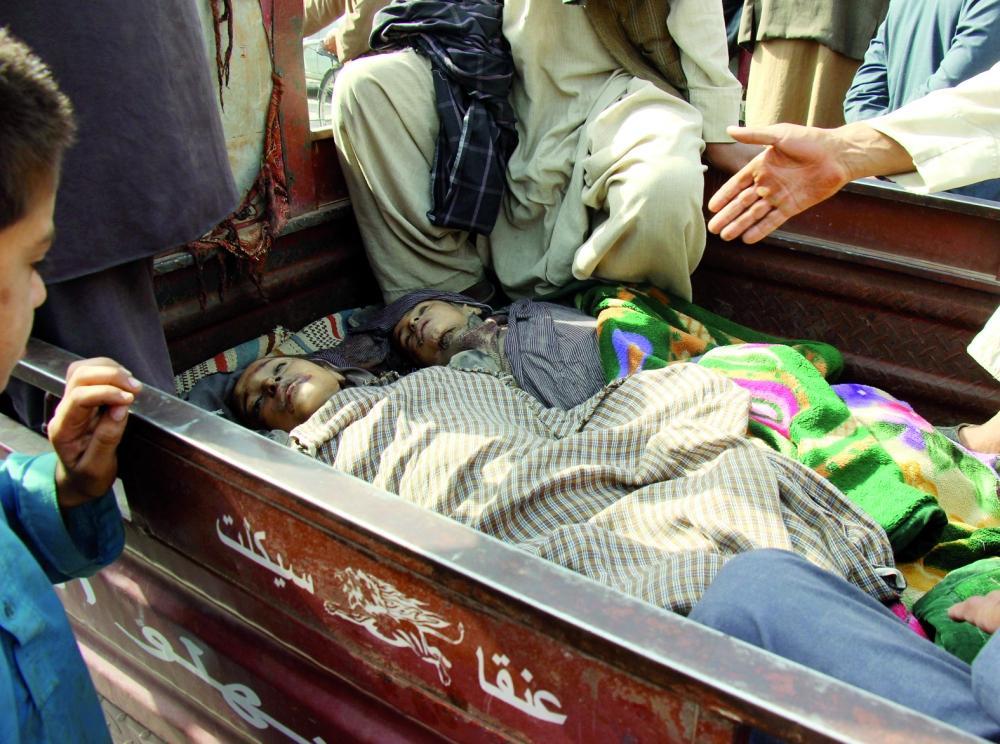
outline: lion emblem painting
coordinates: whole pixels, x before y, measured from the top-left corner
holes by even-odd
[[[327,599],[323,605],[328,613],[363,627],[372,635],[396,648],[410,648],[421,660],[434,666],[442,683],[447,686],[452,682],[448,670],[452,665],[438,646],[434,644],[435,639],[451,645],[460,644],[464,637],[464,627],[460,622],[456,628],[437,614],[426,609],[427,603],[404,595],[392,585],[358,569],[349,568],[336,572],[335,577],[340,581],[344,599],[342,604]]]

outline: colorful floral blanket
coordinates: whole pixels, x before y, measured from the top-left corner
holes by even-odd
[[[753,332],[653,288],[600,286],[587,289],[577,296],[577,306],[598,318],[598,343],[607,380],[680,361],[692,361],[720,372],[751,393],[753,403],[748,434],[760,442],[799,461],[825,476],[885,528],[910,585],[909,603],[925,592],[950,570],[990,555],[1000,555],[1000,508],[996,457],[979,456],[946,439],[907,405],[876,389],[856,384],[829,385],[842,368],[842,356],[832,347],[818,342],[788,341]]]
[[[997,497],[1000,486],[997,469],[998,456],[975,453],[943,436],[907,404],[878,389],[866,386],[842,384],[833,386],[833,390],[847,405],[853,417],[867,429],[900,467],[906,483],[933,496],[948,516],[948,522],[936,544],[920,559],[898,565],[910,585],[903,598],[908,604],[928,591],[950,571],[988,557],[1000,555],[1000,502]]]
[[[843,370],[843,358],[835,348],[825,343],[807,340],[793,341],[750,330],[652,286],[646,285],[639,287],[597,285],[580,292],[575,297],[576,306],[582,311],[597,318],[601,360],[608,381],[635,373],[640,370],[661,368],[672,362],[691,360],[716,347],[750,342],[755,343],[788,345],[800,352],[827,380],[836,381]]]

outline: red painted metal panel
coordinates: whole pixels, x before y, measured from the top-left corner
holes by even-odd
[[[212,472],[152,446],[141,437],[133,439],[121,460],[159,472],[169,472],[177,484],[214,482],[212,494],[163,484],[154,490],[141,487],[132,499],[133,512],[142,515],[144,529],[158,540],[225,577],[227,581],[271,606],[270,613],[259,608],[247,618],[331,668],[344,668],[330,657],[324,637],[334,638],[339,646],[376,652],[376,665],[392,678],[389,686],[357,669],[379,696],[424,721],[431,709],[439,731],[447,710],[433,699],[441,695],[486,725],[486,729],[469,729],[467,720],[447,734],[458,741],[483,742],[484,731],[496,729],[508,737],[541,742],[605,741],[692,741],[697,730],[711,741],[732,741],[733,725],[699,716],[699,705],[620,674],[509,618],[468,608],[460,598],[432,590],[410,572],[362,554],[348,544],[331,540],[320,514],[308,521],[287,512],[292,503],[271,503],[258,486],[254,493],[213,477]],[[426,691],[426,698],[403,700],[398,691],[409,688]],[[276,562],[288,568],[276,573]]]
[[[309,741],[311,721],[336,729],[323,694],[343,701],[353,687],[452,741],[591,742],[726,742],[740,740],[739,722],[752,724],[791,741],[928,742],[973,740],[965,735],[619,593],[385,493],[149,388],[138,396],[119,459],[133,514],[128,560],[103,575],[112,592],[89,608],[67,602],[79,625],[147,676],[182,693],[195,677],[194,693],[173,699],[232,726],[249,720],[208,689],[254,690],[271,728],[243,727],[255,741],[279,741],[272,718]],[[68,356],[35,341],[16,374],[47,389],[58,389]]]
[[[343,175],[338,157],[335,141],[331,138],[313,140],[313,163],[317,203],[322,205],[349,198],[346,182]]]
[[[346,741],[375,744],[411,742],[432,744],[445,741],[423,726],[393,711],[386,703],[366,695],[331,672],[292,652],[277,638],[265,637],[242,617],[219,611],[212,601],[175,584],[131,551],[112,567],[85,582],[70,582],[62,591],[63,602],[80,637],[95,653],[112,658],[117,666],[155,681],[157,699],[173,700],[175,708],[166,724],[176,729],[190,728],[192,722],[219,741],[300,742],[333,744]],[[123,699],[125,709],[136,706]]]

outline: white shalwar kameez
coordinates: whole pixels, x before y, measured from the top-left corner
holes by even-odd
[[[897,141],[913,158],[916,172],[891,177],[893,181],[916,193],[931,193],[959,187],[1000,176],[1000,64],[953,88],[938,90],[885,116],[869,119],[865,123]],[[1000,380],[1000,311],[998,309],[968,347],[969,355]]]
[[[648,281],[690,299],[690,276],[705,249],[702,152],[706,141],[730,141],[724,130],[738,115],[740,88],[728,70],[721,6],[702,0],[672,0],[668,28],[680,49],[691,103],[623,71],[601,42],[582,9],[559,0],[507,0],[502,29],[511,46],[516,72],[509,98],[518,119],[519,144],[508,165],[506,198],[492,234],[473,240],[466,232],[432,226],[426,215],[430,208],[430,175],[439,125],[429,61],[410,50],[360,59],[346,65],[336,83],[334,132],[366,250],[387,302],[425,286],[459,291],[483,278],[484,265],[491,265],[510,297],[533,296],[590,276],[616,281]]]

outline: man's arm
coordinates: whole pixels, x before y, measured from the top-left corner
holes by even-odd
[[[670,0],[670,12],[667,18],[667,27],[680,52],[681,65],[687,80],[689,101],[703,116],[703,137],[706,142],[733,142],[725,129],[738,123],[742,88],[728,68],[728,48],[721,0]]]
[[[888,85],[888,77],[885,46],[888,21],[884,21],[869,46],[862,65],[858,70],[847,93],[844,104],[844,113],[846,122],[851,123],[871,118],[886,113],[889,104]]]
[[[770,145],[766,150],[731,179],[709,202],[709,209],[718,213],[709,223],[709,229],[729,241],[743,234],[745,242],[757,242],[794,215],[831,196],[852,179],[875,175],[892,175],[895,182],[916,193],[928,193],[954,188],[1000,176],[1000,63],[955,88],[936,91],[884,116],[832,130],[780,125],[758,129],[730,130],[738,141]]]
[[[374,15],[381,9],[389,4],[390,0],[354,0],[348,3],[348,8],[341,26],[333,32],[336,39],[336,48],[335,52],[341,62],[345,63],[370,52],[369,39],[372,28]],[[328,51],[334,51],[327,46]]]
[[[304,0],[303,32],[303,37],[310,36],[330,24],[346,12],[345,0]]]
[[[1000,59],[1000,0],[974,0],[963,7],[951,45],[934,74],[918,89],[916,95],[922,97],[935,90],[953,87],[987,70]]]
[[[712,164],[728,173],[734,173],[758,154],[760,148],[734,142],[727,132],[727,127],[738,123],[742,88],[729,69],[728,45],[721,0],[670,0],[670,12],[667,19],[668,30],[679,49],[681,65],[687,81],[689,102],[703,115],[703,138],[706,143],[705,156]]]

